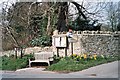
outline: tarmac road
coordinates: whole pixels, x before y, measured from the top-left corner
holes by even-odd
[[[105,77],[105,80],[107,79],[109,80],[114,79],[112,80],[118,79],[119,76],[118,75],[119,70],[118,72],[119,65],[118,67],[118,61],[114,61],[116,62],[112,62],[110,63],[104,64],[90,68],[82,71],[67,73],[61,73],[48,71],[44,71],[45,68],[28,68],[22,69],[15,71],[1,71],[2,76],[3,80],[5,79],[5,80],[9,79],[7,80],[12,80],[14,77],[14,80],[16,80],[17,77],[17,80],[21,79],[21,80],[29,78],[28,80],[38,80],[36,79],[40,80],[42,79],[44,80],[49,79],[47,80],[53,79],[51,80],[55,79],[55,80],[57,79],[68,80],[66,79],[70,80],[70,79],[74,80],[78,79],[81,80],[82,78],[82,80],[86,79],[84,80],[88,79],[92,79],[92,80],[97,78],[97,80],[100,78],[104,79]],[[111,79],[108,79],[109,78]]]

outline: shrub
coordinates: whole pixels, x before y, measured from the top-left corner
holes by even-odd
[[[51,36],[45,35],[41,36],[40,36],[36,38],[31,41],[30,42],[31,45],[34,46],[51,46],[52,42]]]

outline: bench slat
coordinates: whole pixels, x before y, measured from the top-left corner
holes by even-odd
[[[45,62],[49,64],[47,65],[50,65],[50,61],[53,61],[53,59],[48,59],[51,58],[54,56],[53,52],[39,52],[41,53],[36,53],[34,54],[35,58],[35,60],[31,60],[33,61],[29,60],[29,68],[31,65],[31,63],[36,62]]]

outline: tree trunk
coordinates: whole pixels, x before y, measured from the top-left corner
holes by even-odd
[[[51,33],[51,26],[50,28],[51,24],[50,25],[51,20],[50,13],[48,13],[48,19],[47,26],[47,30],[46,31],[48,32],[46,32],[49,36]]]
[[[17,40],[11,31],[10,32],[8,25],[6,28],[9,33],[11,36],[14,42],[17,44],[16,47],[20,47],[20,46]]]
[[[66,31],[67,31],[66,21],[67,17],[66,19],[66,13],[68,13],[68,3],[66,2],[61,2],[60,4],[59,11],[59,15],[58,19],[57,28],[59,32]]]

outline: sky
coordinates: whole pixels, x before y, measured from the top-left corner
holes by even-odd
[[[90,3],[93,2],[93,3],[97,3],[97,2],[119,2],[120,0],[84,0],[84,3]],[[0,13],[2,12],[2,7],[4,6],[2,4],[3,4],[3,2],[7,2],[8,1],[9,2],[9,6],[11,3],[15,3],[16,1],[19,1],[19,0],[0,0]],[[83,0],[73,0],[79,3],[81,3]],[[71,13],[73,13],[74,15],[75,11],[74,10],[72,10],[72,8],[71,8]],[[22,0],[22,1],[32,1],[32,0]],[[37,0],[38,2],[41,2],[41,0]],[[63,0],[63,1],[68,1],[68,0]],[[92,12],[92,10],[88,10]],[[100,15],[103,15],[103,14],[100,14]],[[33,0],[34,1],[34,0]],[[45,0],[46,1],[46,0]],[[52,1],[52,0],[51,0]],[[94,6],[93,6],[94,7]]]
[[[73,0],[79,3],[83,2],[81,1],[88,2],[112,2],[110,1],[115,2],[119,2],[120,0]],[[5,2],[9,1],[7,2],[12,3],[13,3],[17,1],[21,1],[19,0],[0,0],[0,8],[2,7],[2,3]],[[23,1],[35,1],[33,0],[20,0]],[[36,0],[39,2],[41,2],[41,0]],[[69,1],[67,0],[61,0],[63,1]],[[46,1],[48,0],[43,0]],[[52,1],[54,0],[49,0]],[[60,1],[60,0],[56,0],[59,1]],[[0,10],[1,10],[2,9],[0,9]]]

